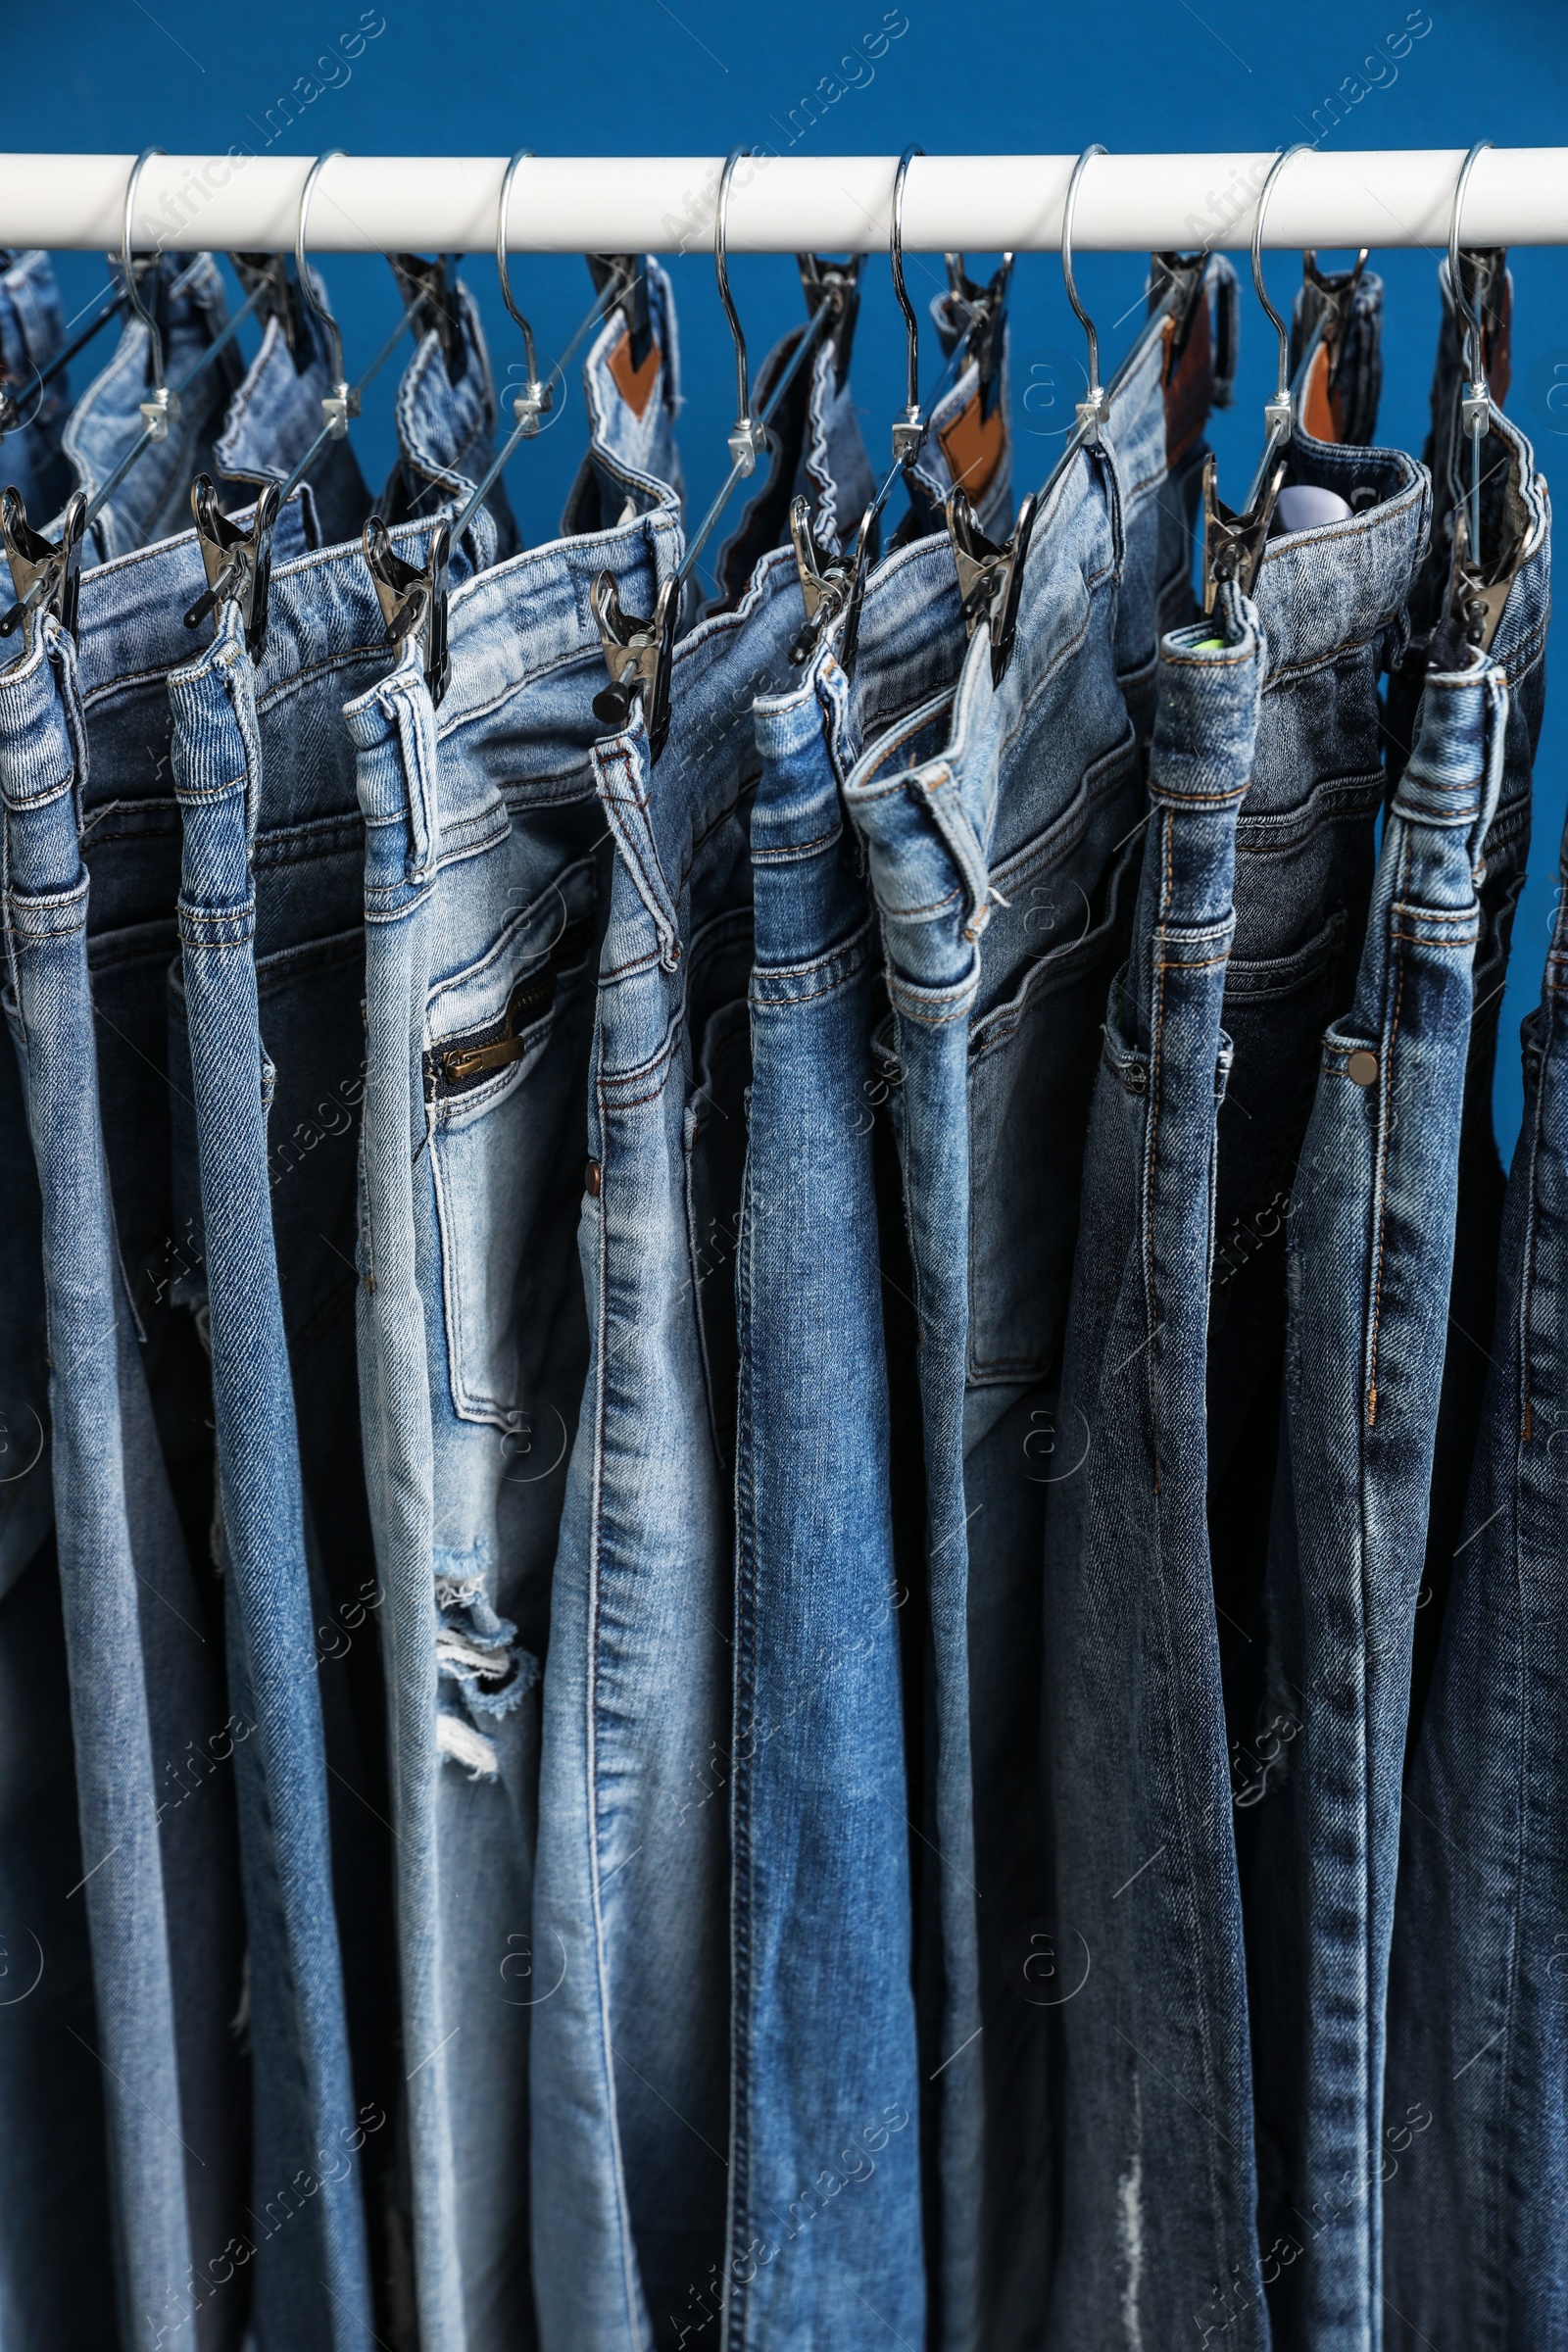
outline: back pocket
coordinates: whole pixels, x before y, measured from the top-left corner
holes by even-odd
[[[443,1297],[452,1402],[460,1418],[510,1427],[526,1407],[522,1360],[529,1326],[554,1320],[562,1279],[561,1250],[541,1248],[541,1236],[555,1228],[564,1184],[574,1198],[580,1190],[593,1003],[590,961],[594,940],[594,868],[587,861],[569,870],[507,929],[483,958],[434,991],[428,1007],[423,1075],[441,1247]]]

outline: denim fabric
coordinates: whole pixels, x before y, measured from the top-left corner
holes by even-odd
[[[1375,435],[1383,377],[1382,344],[1383,281],[1376,272],[1363,269],[1351,283],[1351,272],[1324,273],[1327,291],[1306,277],[1297,293],[1292,314],[1289,364],[1293,380],[1322,312],[1335,304],[1332,333],[1321,342],[1298,399],[1303,426],[1309,437],[1328,443],[1369,445]]]
[[[648,298],[649,349],[639,358],[623,309],[613,308],[597,333],[583,368],[583,388],[590,434],[589,445],[566,501],[560,532],[564,538],[612,529],[621,521],[629,499],[638,513],[664,505],[672,493],[678,509],[684,486],[672,428],[681,404],[677,319],[668,275],[651,255],[641,261]]]
[[[1231,1052],[1219,1021],[1231,937],[1237,815],[1251,776],[1266,656],[1254,607],[1227,590],[1217,636],[1201,622],[1163,639],[1145,848],[1129,961],[1111,987],[1091,1113],[1080,1229],[1045,1535],[1047,1788],[1054,1861],[1054,1919],[1024,1968],[1059,2040],[1062,2213],[1046,2343],[1175,2345],[1224,2329],[1226,2344],[1261,2352],[1270,2338],[1261,2307],[1244,1946],[1205,1513],[1203,1375],[1218,1110]]]
[[[1412,1693],[1412,1732],[1418,1723],[1438,1647],[1453,1554],[1482,1418],[1489,1337],[1495,1315],[1504,1179],[1492,1117],[1496,1041],[1515,909],[1523,886],[1530,836],[1532,775],[1544,711],[1545,629],[1549,611],[1549,540],[1541,529],[1546,497],[1530,443],[1516,425],[1498,415],[1483,447],[1482,539],[1484,553],[1496,550],[1510,520],[1509,468],[1517,467],[1531,545],[1507,597],[1491,650],[1507,673],[1510,691],[1502,788],[1486,848],[1486,874],[1479,891],[1483,925],[1474,970],[1474,1010],[1458,1173],[1459,1193],[1448,1343],[1428,1532],[1425,1602],[1417,1626]],[[1470,446],[1459,428],[1464,378],[1463,340],[1450,300],[1446,260],[1439,270],[1445,305],[1432,396],[1433,425],[1424,456],[1433,475],[1434,520],[1428,559],[1411,592],[1411,645],[1390,678],[1387,701],[1390,774],[1396,777],[1409,749],[1433,631],[1446,600],[1455,507],[1467,494]],[[1497,256],[1464,256],[1467,272],[1477,260],[1496,265],[1484,316],[1496,327],[1484,344],[1484,363],[1497,399],[1506,388],[1511,283]]]
[[[470,291],[457,280],[456,319],[461,334],[451,373],[440,335],[433,325],[422,336],[399,383],[395,416],[400,455],[378,502],[378,511],[388,524],[413,519],[431,520],[442,508],[463,506],[491,463],[497,415],[496,394],[478,308]],[[502,476],[487,491],[483,509],[493,532],[495,561],[511,556],[520,543]]]
[[[362,832],[339,712],[344,684],[386,665],[383,622],[358,547],[297,564],[304,519],[295,501],[279,519],[262,729],[276,740],[257,851],[260,986],[273,1063],[273,1215],[296,1391],[319,1613],[317,1644],[332,1772],[329,1788],[354,1872],[337,1895],[351,1950],[360,2175],[371,2175],[378,2268],[388,2270],[393,2132],[380,2128],[398,2107],[388,1858],[378,1847],[375,1815],[386,1816],[381,1675],[373,1633],[361,1630],[377,1594],[359,1458],[353,1332],[354,1140],[364,1052],[359,1018]],[[182,990],[170,968],[178,949],[179,819],[172,783],[168,672],[196,650],[179,617],[206,582],[192,533],[84,572],[75,668],[92,760],[84,778],[81,851],[92,877],[87,946],[96,1032],[95,1080],[120,1258],[138,1346],[122,1376],[122,1412],[140,1414],[142,1481],[101,1506],[156,1581],[196,1572],[197,1600],[181,1614],[206,1633],[208,1672],[220,1676],[226,1617],[231,1668],[241,1655],[216,1571],[211,1385],[206,1352],[200,1184]],[[232,1757],[249,1766],[227,1719],[256,1720],[238,1673],[225,1696],[220,1680],[195,1721],[156,1735],[158,1771],[169,1776],[183,1839],[209,1837],[221,1851],[195,1909],[238,1936]],[[195,2300],[216,2342],[243,2332],[256,2256],[317,2194],[259,2172],[265,2137],[250,2163],[251,2217],[196,2218],[188,2233],[196,2284],[174,2278],[157,2322],[175,2331]],[[247,2034],[247,2007],[197,1937],[175,1948],[175,1966],[206,1971],[222,2012],[222,2048],[197,2070],[242,2157],[250,2131],[243,2086],[231,2079]],[[171,1611],[145,1602],[142,1641],[149,1685],[173,1675],[180,1627]],[[55,1478],[63,1567],[81,1510],[77,1487]],[[136,1993],[94,1937],[99,1973],[114,1973],[117,1999],[135,2007]],[[339,2158],[316,2148],[303,2160],[312,2180]],[[178,1521],[172,1530],[161,1483],[167,1474]]]
[[[67,342],[50,256],[38,249],[0,252],[0,374],[23,420],[0,441],[0,470],[5,482],[20,489],[30,520],[36,525],[63,507],[72,487],[71,470],[62,454],[61,437],[70,409],[69,380],[64,374],[45,386],[36,380]]]
[[[1349,997],[1364,936],[1385,781],[1379,677],[1401,646],[1406,598],[1426,542],[1430,492],[1425,475],[1408,458],[1391,451],[1316,442],[1298,430],[1290,455],[1290,479],[1335,489],[1355,511],[1344,520],[1268,541],[1253,589],[1268,652],[1251,787],[1237,826],[1236,939],[1227,969],[1224,1025],[1235,1052],[1218,1126],[1217,1243],[1211,1293],[1207,1388],[1210,1532],[1242,1839],[1249,1836],[1272,1704],[1263,1687],[1262,1592],[1277,1449],[1286,1314],[1285,1235],[1292,1190],[1315,1091],[1322,1030]]]
[[[243,370],[236,347],[230,343],[186,393],[164,440],[147,445],[90,527],[83,560],[100,563],[188,527],[190,482],[199,470],[214,470],[213,442]],[[138,404],[150,393],[151,339],[141,318],[127,313],[113,358],[77,401],[63,433],[63,449],[90,500],[143,429]],[[178,270],[167,257],[141,287],[145,301],[159,306],[166,382],[175,385],[228,322],[222,279],[211,255],[197,254]],[[121,283],[118,262],[110,272]]]
[[[936,1731],[919,1832],[925,1885],[921,1990],[932,2293],[944,2347],[1022,2341],[1038,2327],[1052,2236],[1045,2033],[1023,1969],[1045,1910],[1039,1787],[1041,1386],[1057,1364],[1070,1272],[1084,1137],[1105,986],[1124,950],[1139,854],[1140,752],[1116,678],[1115,601],[1124,549],[1119,460],[1107,435],[1101,451],[1077,456],[1036,524],[1025,564],[1014,652],[1000,688],[993,686],[986,631],[973,639],[956,701],[915,714],[902,734],[871,746],[848,780],[847,803],[868,848],[894,1011],[882,1052],[899,1136],[918,1312],[929,1557],[924,1577]],[[1157,425],[1159,387],[1155,368],[1147,377]]]
[[[1392,671],[1387,699],[1391,769],[1396,775],[1413,743],[1430,634],[1443,616],[1449,580],[1455,514],[1468,498],[1471,475],[1471,443],[1463,428],[1462,402],[1468,375],[1465,321],[1454,303],[1447,257],[1441,257],[1436,274],[1442,307],[1430,395],[1430,423],[1421,458],[1432,479],[1433,514],[1430,538],[1409,598],[1410,642]],[[1483,319],[1482,368],[1494,402],[1500,411],[1511,383],[1512,277],[1500,249],[1462,250],[1462,279]],[[1483,521],[1495,523],[1501,504],[1503,448],[1483,446]]]
[[[1501,781],[1508,687],[1495,662],[1428,671],[1418,742],[1387,815],[1353,1002],[1323,1037],[1318,1089],[1290,1203],[1284,1428],[1268,1573],[1268,1690],[1274,1738],[1256,1818],[1251,1992],[1259,2122],[1260,2221],[1276,2343],[1320,2352],[1376,2352],[1386,2327],[1381,2292],[1382,2182],[1392,2161],[1383,2119],[1384,2028],[1412,1643],[1444,1355],[1474,954],[1481,923],[1475,883]]]
[[[939,731],[965,648],[951,551],[944,536],[896,551],[867,580],[852,686],[826,648],[790,693],[757,703],[760,771],[752,819],[755,924],[747,1160],[736,1244],[741,1375],[736,1468],[735,1722],[731,1747],[732,2086],[725,2343],[732,2347],[857,2345],[869,2328],[923,2341],[925,2291],[908,1826],[911,1803],[904,1719],[920,1705],[921,1660],[913,1653],[913,1690],[901,1690],[906,1590],[896,1558],[888,1349],[898,1342],[884,1322],[875,1113],[887,1094],[870,1044],[885,1005],[880,951],[856,838],[844,822],[840,790],[859,749],[937,702]],[[889,1296],[908,1290],[901,1267]]]
[[[716,612],[732,608],[742,597],[756,563],[774,548],[789,543],[791,502],[797,494],[807,498],[818,546],[833,553],[849,545],[876,488],[862,439],[848,371],[853,331],[841,330],[827,334],[795,380],[769,426],[770,461],[766,482],[749,502],[713,566],[717,592],[707,610]],[[754,389],[754,405],[760,410],[807,329],[801,326],[782,338],[764,360]],[[848,330],[853,330],[854,313],[848,313]]]
[[[384,1589],[418,2325],[423,2352],[508,2352],[535,2341],[529,2255],[528,2064],[532,2019],[557,1993],[559,1947],[531,1925],[539,1766],[540,1686],[567,1448],[579,1410],[589,1347],[576,1255],[596,959],[611,856],[589,759],[605,669],[589,591],[608,568],[628,610],[647,612],[677,560],[675,497],[644,468],[674,460],[663,385],[619,386],[614,323],[597,342],[584,375],[596,430],[591,486],[624,527],[552,544],[486,570],[452,596],[450,684],[438,711],[408,659],[348,707],[364,816],[367,1046],[359,1324],[367,1466]],[[570,2223],[548,2249],[570,2282],[584,2258]]]
[[[261,347],[229,404],[213,455],[224,477],[260,487],[268,481],[283,482],[322,428],[321,399],[333,390],[324,333],[315,314],[298,294],[298,283],[290,267],[289,281],[299,351],[291,351],[282,321],[274,315],[269,318]],[[310,543],[331,545],[357,537],[371,505],[350,438],[327,442],[313,464],[305,487],[315,526]],[[318,299],[328,299],[319,273],[312,273]]]
[[[591,1351],[556,1562],[545,1701],[534,1950],[564,1974],[534,2019],[532,2106],[534,2278],[546,2347],[672,2346],[716,2316],[725,2249],[729,1862],[726,1812],[731,1709],[732,1531],[729,1492],[736,1410],[734,1239],[743,1156],[752,921],[748,820],[758,773],[752,701],[786,688],[803,611],[793,552],[765,557],[737,611],[706,619],[675,648],[670,734],[656,771],[641,717],[593,748],[596,788],[614,842],[588,1093],[588,1180],[580,1232]]]
[[[260,2344],[307,2348],[358,2345],[372,2328],[364,2210],[353,2161],[355,2119],[341,1955],[332,1905],[327,1777],[296,1425],[272,1221],[267,1125],[273,1076],[261,1036],[256,956],[257,897],[252,867],[262,797],[262,754],[253,670],[235,607],[228,605],[209,648],[170,675],[173,779],[184,830],[179,918],[189,1068],[199,1156],[206,1322],[212,1356],[224,1570],[232,1604],[228,1641],[252,1724],[239,1785],[250,1944],[251,2032],[257,2062],[255,2167],[261,2181],[319,2180],[298,2216],[257,2248],[251,2322]]]
[[[1565,2160],[1564,1830],[1562,1693],[1565,1660],[1563,1464],[1550,1453],[1561,1431],[1568,1367],[1563,1363],[1568,1037],[1568,891],[1561,886],[1539,1006],[1523,1024],[1525,1112],[1508,1183],[1486,1410],[1434,1683],[1405,1795],[1389,1999],[1384,2278],[1387,2340],[1404,2352],[1421,2345],[1488,2352],[1531,2352],[1568,2342],[1568,2286],[1561,2256]],[[1558,875],[1568,885],[1568,848]]]
[[[94,1072],[97,1053],[86,938],[88,880],[79,850],[88,739],[74,647],[47,616],[0,679],[0,793],[4,794],[8,1014],[21,1057],[41,1197],[60,1587],[69,1662],[83,1877],[66,1898],[82,1900],[91,1930],[98,2063],[113,2198],[115,2297],[123,2341],[159,2341],[187,2325],[202,2346],[238,2344],[239,2328],[201,2309],[190,2269],[204,2247],[223,2245],[241,2222],[244,2099],[234,2028],[241,2006],[242,1951],[230,1811],[210,1780],[245,1734],[227,1711],[218,1643],[203,1630],[204,1604],[186,1558],[151,1416],[139,1336],[120,1261]],[[13,2300],[37,2315],[74,2299],[61,2280],[49,2296],[23,2283]],[[91,2146],[78,2157],[93,2202]]]
[[[951,291],[932,298],[930,309],[944,360],[957,359],[955,380],[930,408],[927,434],[916,459],[905,473],[911,506],[897,535],[904,542],[943,530],[945,501],[954,486],[964,488],[982,532],[1000,543],[1009,535],[1013,515],[1007,378],[1007,318],[977,311]]]
[[[1214,254],[1205,267],[1203,291],[1181,334],[1176,318],[1166,320],[1155,356],[1163,401],[1163,434],[1155,437],[1145,368],[1136,371],[1111,399],[1110,433],[1126,477],[1126,552],[1117,603],[1116,653],[1119,681],[1142,745],[1147,746],[1152,729],[1159,641],[1170,629],[1186,625],[1197,613],[1194,583],[1195,534],[1208,445],[1204,434],[1211,410],[1230,403],[1237,348],[1237,280],[1227,258]],[[1155,299],[1164,277],[1156,263],[1150,282]],[[1152,515],[1143,511],[1150,497],[1157,502]]]

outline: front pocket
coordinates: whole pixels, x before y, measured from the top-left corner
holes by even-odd
[[[576,1279],[575,1252],[541,1247],[577,1200],[586,1153],[586,1106],[594,991],[588,984],[595,934],[595,870],[587,860],[563,876],[506,931],[485,957],[436,990],[429,1004],[422,1073],[441,1249],[443,1297],[452,1403],[460,1418],[510,1427],[528,1409],[523,1365],[527,1334],[554,1327],[564,1282]]]
[[[1126,955],[1142,852],[1142,831],[1119,852],[1082,934],[1027,966],[1013,995],[976,1023],[970,1045],[969,1102],[971,1176],[968,1374],[973,1383],[1030,1382],[1050,1372],[1059,1352],[1070,1284],[1089,1112],[1111,976]]]

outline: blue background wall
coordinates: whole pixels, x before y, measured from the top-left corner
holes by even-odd
[[[70,8],[13,12],[6,35],[7,143],[38,150],[221,150],[236,142],[275,152],[487,153],[719,153],[738,142],[786,149],[803,100],[830,77],[841,92],[794,143],[793,153],[894,153],[911,139],[933,152],[1070,151],[1097,139],[1117,150],[1263,149],[1317,136],[1349,76],[1363,92],[1322,143],[1335,149],[1548,143],[1568,138],[1568,8],[1553,0],[1317,0],[1310,10],[1237,9],[1217,0],[1120,0],[1114,9],[1044,9],[1037,0],[973,0],[962,9],[926,0],[815,0],[742,13],[722,0],[641,0],[639,5],[524,11],[488,1],[379,0],[362,25],[380,25],[355,60],[318,71],[317,60],[362,27],[359,0],[78,0]],[[1568,432],[1568,252],[1517,250],[1513,411],[1551,479]],[[1560,695],[1549,711],[1537,775],[1536,838],[1504,1020],[1497,1109],[1505,1147],[1518,1119],[1517,1021],[1539,991],[1564,809],[1568,718]],[[686,399],[682,435],[689,489],[699,512],[724,472],[733,395],[731,353],[705,254],[675,264]],[[1013,393],[1020,491],[1048,471],[1061,410],[1042,405],[1048,370],[1082,347],[1051,256],[1020,263],[1013,301]],[[1438,310],[1435,252],[1376,254],[1387,283],[1386,374],[1380,437],[1420,452]],[[856,383],[874,459],[902,399],[902,337],[884,264],[870,264],[856,355]],[[547,435],[518,454],[508,479],[529,538],[550,536],[582,446],[581,400],[574,380]],[[1237,405],[1215,427],[1222,485],[1235,492],[1255,460],[1274,343],[1248,293]],[[352,372],[365,365],[397,315],[390,273],[375,256],[330,265]],[[514,279],[547,354],[558,350],[584,310],[589,281],[578,261],[517,262]],[[792,263],[743,256],[732,274],[755,359],[802,310]],[[1080,279],[1111,364],[1131,330],[1144,267],[1138,256],[1087,257]],[[371,482],[389,466],[395,361],[369,395],[357,438]],[[485,258],[466,272],[484,302],[498,375],[520,356]],[[75,255],[61,266],[73,309],[104,284],[101,262]],[[306,76],[319,90],[279,136],[268,115]],[[1397,63],[1364,67],[1408,21],[1431,25]],[[910,292],[940,284],[940,263],[920,256],[909,264]],[[1278,302],[1292,289],[1293,265],[1279,254],[1268,271]],[[873,63],[863,39],[906,23]]]

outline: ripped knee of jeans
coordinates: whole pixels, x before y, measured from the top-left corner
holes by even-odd
[[[435,1639],[440,1692],[436,1741],[440,1754],[465,1768],[471,1779],[494,1779],[500,1769],[492,1730],[493,1720],[509,1714],[540,1678],[538,1658],[518,1645],[514,1624],[497,1614],[488,1597],[482,1575],[440,1576],[435,1584],[439,1622]]]

